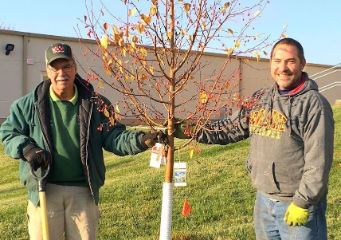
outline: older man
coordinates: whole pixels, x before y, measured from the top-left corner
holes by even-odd
[[[16,159],[20,159],[20,180],[28,188],[28,222],[30,239],[41,239],[42,235],[40,211],[37,180],[29,173],[31,168],[39,173],[49,165],[51,169],[47,177],[46,192],[48,219],[50,232],[50,239],[95,239],[98,220],[99,189],[104,184],[105,176],[105,168],[103,156],[103,148],[118,155],[137,154],[154,145],[157,139],[166,140],[166,136],[161,132],[146,133],[128,131],[124,125],[114,121],[114,111],[109,101],[104,97],[95,93],[93,87],[77,74],[77,67],[70,46],[62,43],[56,43],[46,49],[45,53],[47,74],[49,79],[39,84],[34,91],[14,102],[11,107],[10,115],[0,128],[0,136],[7,154]]]

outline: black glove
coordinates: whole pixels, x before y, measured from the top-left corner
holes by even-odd
[[[192,136],[195,130],[195,126],[191,124],[187,124],[184,122],[182,123],[175,123],[174,126],[174,137],[180,139],[190,139]]]
[[[30,144],[24,148],[23,152],[24,160],[26,160],[31,166],[34,171],[41,167],[42,168],[47,169],[48,165],[50,165],[51,161],[51,157],[49,153],[33,144]]]
[[[150,131],[152,132],[147,132],[143,134],[142,138],[142,142],[149,148],[153,147],[155,144],[156,143],[161,143],[167,145],[168,143],[168,135],[161,131]]]

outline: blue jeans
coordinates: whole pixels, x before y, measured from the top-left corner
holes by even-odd
[[[316,205],[309,207],[309,215],[308,224],[301,226],[288,226],[284,220],[285,213],[290,203],[271,199],[262,193],[257,192],[254,210],[254,221],[256,237],[257,240],[327,240],[327,230],[325,214],[326,210],[326,197]]]

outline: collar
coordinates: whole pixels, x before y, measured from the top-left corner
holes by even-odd
[[[302,72],[301,78],[299,83],[295,88],[288,90],[279,90],[278,88],[278,90],[280,94],[280,95],[287,96],[291,96],[296,94],[301,91],[304,87],[306,82],[307,76],[308,75],[304,72]]]
[[[49,91],[51,100],[55,102],[58,101],[62,101],[54,92],[52,88],[52,85],[50,85]],[[74,84],[75,93],[73,97],[70,100],[66,100],[72,103],[74,106],[77,102],[78,98],[78,90],[76,86]]]

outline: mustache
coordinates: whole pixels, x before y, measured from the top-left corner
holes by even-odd
[[[69,78],[67,77],[59,77],[55,80],[58,81],[62,81],[69,80]]]
[[[292,75],[293,73],[289,70],[285,70],[287,71],[277,72],[277,74],[279,74]]]

